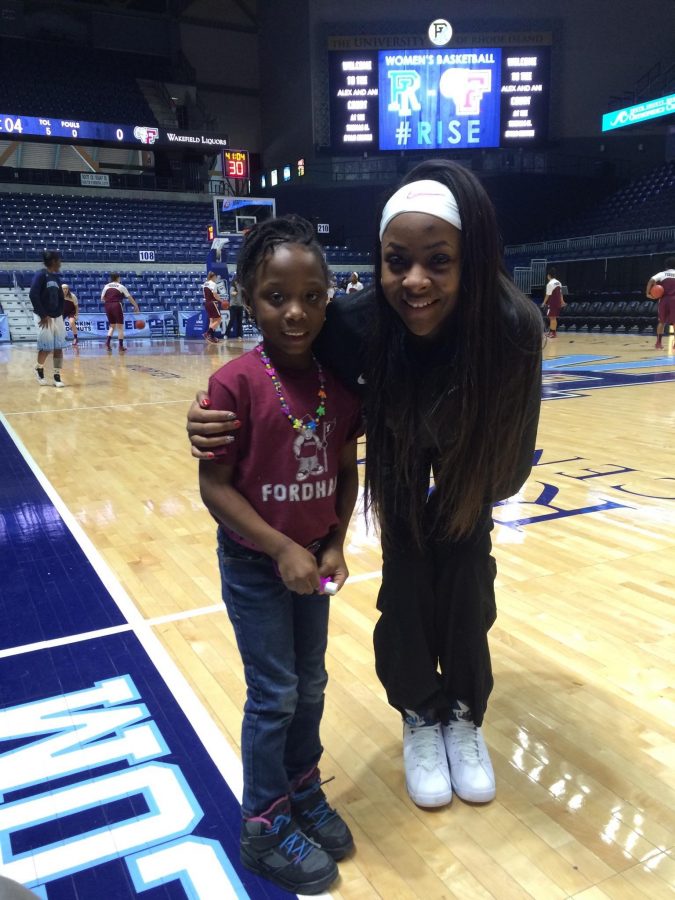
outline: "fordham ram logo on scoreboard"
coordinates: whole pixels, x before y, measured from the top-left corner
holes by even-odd
[[[180,881],[185,896],[194,898],[248,896],[219,841],[194,834],[205,813],[178,765],[163,760],[172,752],[129,675],[121,675],[97,682],[91,687],[0,710],[0,748],[9,744],[11,748],[0,755],[0,854],[0,871],[7,877],[33,888],[42,897],[49,898],[48,884],[115,860],[123,860],[137,893],[154,886]]]

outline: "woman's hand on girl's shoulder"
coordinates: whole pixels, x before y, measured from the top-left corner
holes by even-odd
[[[194,458],[207,460],[214,458],[214,450],[234,440],[233,434],[240,426],[234,413],[230,411],[210,409],[208,393],[199,390],[188,411],[186,428],[191,445],[191,453]]]

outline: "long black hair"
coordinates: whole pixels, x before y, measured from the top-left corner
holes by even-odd
[[[482,184],[466,168],[448,159],[427,160],[411,170],[397,187],[423,179],[436,180],[450,189],[456,200],[461,218],[461,276],[458,303],[445,325],[440,340],[431,344],[414,338],[387,301],[381,289],[381,243],[378,235],[375,268],[376,309],[369,349],[368,371],[366,505],[379,519],[384,540],[395,517],[404,518],[415,541],[421,546],[429,528],[423,528],[430,466],[433,462],[435,487],[433,532],[444,538],[460,539],[469,535],[485,504],[501,498],[500,493],[512,482],[532,397],[540,380],[542,321],[533,304],[515,287],[503,266],[499,231],[494,208]]]

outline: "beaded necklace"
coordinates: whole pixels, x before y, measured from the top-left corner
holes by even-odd
[[[271,380],[280,402],[282,412],[288,419],[294,429],[304,435],[308,432],[312,432],[316,430],[321,418],[326,414],[326,402],[325,379],[322,367],[318,360],[312,355],[312,359],[317,369],[319,378],[319,389],[317,393],[319,400],[314,417],[307,423],[292,414],[283,393],[284,389],[275,369],[265,351],[263,342],[257,345],[255,349],[258,354],[267,374]]]

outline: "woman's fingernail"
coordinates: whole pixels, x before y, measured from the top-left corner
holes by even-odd
[[[238,428],[242,427],[241,426],[241,421],[239,420],[235,420],[233,423],[233,427]]]
[[[206,458],[209,459],[213,459],[215,458],[215,454],[212,452],[207,452],[206,454]]]
[[[225,438],[225,442],[228,443],[233,443],[235,439],[234,438],[234,437],[229,436]]]
[[[210,399],[208,398],[206,398],[201,401],[201,405],[202,407],[206,407],[210,406]]]

